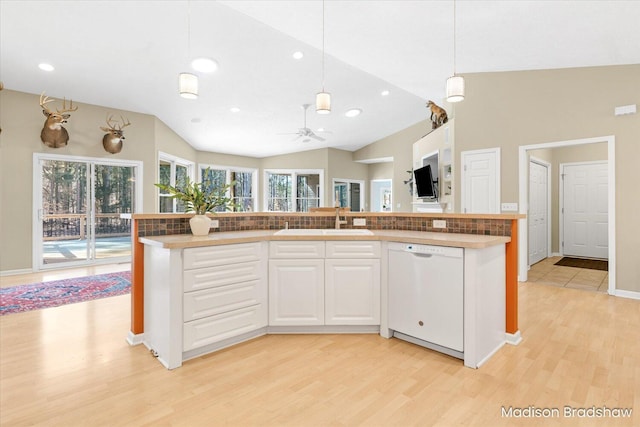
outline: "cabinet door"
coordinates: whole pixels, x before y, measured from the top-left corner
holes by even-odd
[[[380,259],[326,259],[325,264],[325,325],[380,325]]]
[[[269,325],[280,326],[291,325],[324,325],[324,259],[271,259],[269,263]]]

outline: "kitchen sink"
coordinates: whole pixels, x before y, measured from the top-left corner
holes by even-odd
[[[363,229],[327,229],[323,230],[323,235],[374,235],[372,234],[374,233],[369,230]]]
[[[348,236],[359,235],[374,235],[370,230],[362,229],[286,229],[278,231],[273,235],[298,236],[318,236],[327,235],[340,236],[344,235]]]

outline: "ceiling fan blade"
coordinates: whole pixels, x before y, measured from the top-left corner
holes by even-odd
[[[313,133],[312,133],[308,135],[311,138],[313,138],[319,141],[325,141],[325,138],[323,138]]]
[[[279,133],[276,135],[297,135],[300,133],[298,132],[294,132],[290,133]]]

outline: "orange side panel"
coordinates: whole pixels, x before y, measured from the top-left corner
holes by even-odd
[[[134,334],[140,334],[144,332],[144,245],[138,241],[138,221],[132,218],[132,262],[131,269],[132,273],[131,300],[131,332]]]
[[[518,331],[518,284],[517,280],[518,262],[518,219],[511,220],[511,241],[506,244],[506,332],[513,334]]]

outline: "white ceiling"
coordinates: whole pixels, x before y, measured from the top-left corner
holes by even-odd
[[[453,73],[453,1],[327,1],[325,5],[325,89],[332,94],[332,113],[324,117],[309,108],[308,127],[328,129],[325,142],[293,141],[294,135],[278,135],[296,131],[303,123],[301,104],[312,103],[322,86],[322,1],[16,1],[0,0],[0,77],[7,89],[47,95],[113,108],[155,115],[198,150],[262,157],[324,147],[354,150],[427,118],[426,99],[441,103],[446,78]],[[456,72],[461,73],[577,67],[640,63],[640,1],[505,1],[460,0],[456,2]],[[207,56],[217,59],[221,68],[213,74],[200,74],[200,97],[196,100],[186,100],[177,95],[177,73],[190,70],[188,57]],[[362,116],[349,119],[343,113],[350,108],[362,108]],[[41,61],[53,64],[56,70],[47,74],[36,67]],[[294,60],[291,55],[296,50],[304,52],[303,60]],[[241,108],[239,113],[230,113],[231,106]],[[390,90],[390,95],[381,97],[381,90]]]

